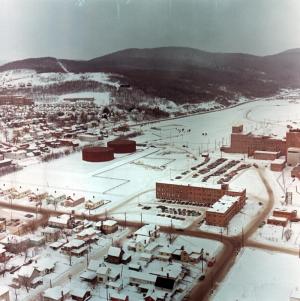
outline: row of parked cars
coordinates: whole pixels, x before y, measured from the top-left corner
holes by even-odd
[[[198,206],[202,207],[208,204],[203,204],[196,202],[185,201],[177,200],[170,200],[160,199],[159,202],[164,203],[176,204],[181,205],[185,205]]]
[[[238,174],[238,172],[244,169],[250,168],[251,166],[251,164],[241,164],[241,165],[237,167],[237,168],[226,174],[225,174],[223,178],[219,179],[217,183],[220,184],[224,183],[225,182],[229,182],[232,178]]]

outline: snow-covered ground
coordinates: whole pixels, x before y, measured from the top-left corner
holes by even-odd
[[[8,88],[12,87],[16,88],[23,84],[28,87],[27,84],[31,84],[30,87],[47,85],[66,81],[83,80],[92,80],[101,83],[117,87],[119,87],[119,83],[110,80],[110,74],[105,73],[101,72],[91,73],[76,73],[67,72],[66,71],[63,65],[62,69],[62,73],[37,73],[35,70],[25,69],[9,70],[11,71],[0,72],[0,86]],[[59,65],[62,66],[62,65],[59,61]]]
[[[267,301],[279,301],[288,300],[291,293],[297,286],[300,290],[299,280],[300,276],[300,261],[299,257],[290,255],[247,248],[242,250],[233,267],[229,272],[222,283],[220,283],[215,293],[210,299],[214,301],[231,301],[235,300],[242,301],[258,301],[262,300]]]
[[[59,96],[58,101],[62,101],[66,98],[94,98],[94,103],[98,105],[104,106],[105,105],[109,105],[111,100],[111,97],[109,92],[76,92],[78,93],[74,93],[64,94]]]

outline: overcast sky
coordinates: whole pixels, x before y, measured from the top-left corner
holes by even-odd
[[[209,51],[228,52],[243,52],[262,55],[276,53],[287,49],[300,47],[300,0],[0,0],[0,61],[43,56],[54,56],[59,58],[88,59],[126,48],[140,48],[166,46],[187,46]]]

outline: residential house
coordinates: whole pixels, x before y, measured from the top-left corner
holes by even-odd
[[[38,271],[41,276],[45,276],[46,275],[54,272],[56,264],[54,261],[48,258],[44,258],[40,260],[35,262],[33,265],[34,268]]]
[[[58,301],[67,300],[69,297],[70,299],[70,291],[68,288],[59,286],[57,286],[55,287],[46,289],[43,294],[43,301]]]
[[[122,258],[124,253],[123,249],[119,248],[120,247],[115,247],[111,246],[108,251],[106,259],[107,262],[115,264],[121,264],[122,262]]]
[[[158,236],[159,238],[159,226],[152,224],[147,224],[140,228],[134,233],[134,237],[141,236],[149,237],[151,241],[154,241]]]
[[[131,270],[129,273],[129,284],[132,285],[138,286],[142,284],[148,284],[155,285],[157,277],[158,276],[149,273],[133,271]]]
[[[31,265],[24,265],[19,269],[17,273],[16,278],[14,278],[14,281],[18,283],[20,286],[24,286],[28,288],[34,288],[38,285],[42,283],[42,279],[41,279],[39,271],[33,266]]]
[[[101,231],[105,234],[110,234],[116,232],[118,229],[118,223],[116,221],[112,220],[107,220],[100,222]],[[97,227],[97,224],[96,225]]]
[[[89,244],[90,243],[94,242],[98,240],[98,231],[92,228],[86,228],[77,234],[77,238],[84,241]]]
[[[0,243],[4,245],[7,251],[13,253],[19,253],[26,250],[29,246],[29,238],[15,235],[8,235],[0,241]]]
[[[85,241],[77,239],[72,239],[61,248],[62,251],[67,254],[70,255],[79,257],[82,256],[87,253],[88,249],[87,251],[88,248],[85,243]]]
[[[0,262],[5,262],[7,259],[6,254],[6,250],[4,245],[0,244]]]
[[[114,292],[110,294],[110,301],[129,301],[129,296],[127,294],[123,294],[115,292]]]
[[[0,300],[3,301],[10,301],[9,290],[10,289],[6,286],[0,286]]]
[[[85,202],[85,198],[83,197],[79,198],[75,198],[77,199],[70,197],[72,196],[68,196],[65,200],[64,202],[64,206],[67,207],[75,207]]]
[[[73,219],[70,215],[66,214],[63,214],[59,216],[52,216],[49,218],[48,225],[51,227],[62,228],[60,229],[67,228],[71,228],[74,220]]]
[[[150,237],[146,236],[138,235],[137,237],[136,235],[135,244],[135,248],[137,252],[144,252],[146,247],[149,245],[150,241]]]
[[[90,299],[91,297],[91,292],[90,290],[78,287],[77,288],[71,289],[71,290],[70,294],[72,299],[78,301],[86,301]]]
[[[53,242],[58,240],[61,234],[61,230],[57,228],[47,227],[41,230],[42,234],[44,237],[46,242]]]
[[[104,200],[99,200],[89,199],[91,200],[87,200],[85,203],[85,208],[89,210],[93,210],[103,205],[104,205]]]
[[[96,272],[97,273],[97,277],[99,283],[100,282],[106,283],[108,281],[109,277],[110,268],[106,266],[102,266],[98,268]]]

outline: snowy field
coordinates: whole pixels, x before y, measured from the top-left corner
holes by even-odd
[[[61,63],[60,65],[62,68],[62,73],[38,73],[33,70],[25,69],[11,70],[3,72],[0,72],[0,86],[8,88],[12,86],[16,88],[22,84],[28,85],[26,84],[30,83],[32,87],[41,86],[69,81],[82,80],[92,80],[101,83],[117,87],[120,85],[116,82],[112,82],[110,79],[110,74],[100,72],[94,73],[72,73],[65,69]],[[60,63],[58,60],[58,64]]]
[[[110,103],[111,97],[109,92],[76,92],[78,93],[73,93],[63,94],[59,96],[58,101],[60,102],[64,100],[66,98],[94,98],[94,103],[100,106],[102,106],[109,105]]]
[[[300,276],[300,259],[296,256],[289,255],[246,248],[239,255],[233,267],[227,275],[224,281],[220,283],[216,292],[210,299],[214,301],[231,301],[235,300],[242,301],[279,301],[288,300],[291,293],[297,286],[300,290],[299,280]]]
[[[136,154],[117,156],[115,160],[103,163],[91,163],[82,161],[80,152],[69,156],[46,163],[31,165],[18,172],[2,177],[0,184],[8,183],[6,185],[27,187],[33,190],[45,190],[50,193],[73,195],[74,197],[99,198],[111,201],[110,203],[97,209],[93,213],[103,213],[106,209],[120,216],[127,210],[131,220],[140,220],[141,211],[138,207],[140,199],[150,191],[154,192],[156,180],[173,179],[179,176],[184,180],[199,183],[204,176],[193,178],[190,168],[204,161],[200,154],[204,151],[210,151],[213,161],[221,156],[219,149],[221,145],[229,143],[231,126],[239,122],[244,124],[245,131],[249,130],[261,132],[272,130],[276,135],[282,135],[286,130],[286,120],[297,116],[289,116],[289,112],[297,112],[300,106],[299,102],[285,99],[271,100],[261,100],[221,111],[181,118],[144,125],[136,125],[137,129],[142,129],[143,135],[136,137],[137,142],[147,143],[148,148],[140,149]],[[238,187],[247,188],[248,202],[243,211],[232,220],[229,231],[233,235],[239,232],[257,213],[260,209],[258,202],[266,202],[266,191],[255,169],[253,168],[240,172],[230,183]],[[143,210],[145,221],[154,217],[161,224],[171,224],[171,219],[166,217],[158,216],[156,209],[151,212]],[[255,161],[239,154],[225,154],[226,158],[252,164]],[[272,120],[264,118],[264,112],[272,111]],[[214,183],[219,179],[213,176],[208,182]],[[185,172],[189,172],[185,177],[181,174]],[[221,231],[210,227],[211,231]],[[81,211],[85,210],[81,207],[76,209]],[[146,197],[146,201],[154,202]],[[175,219],[175,223],[180,221]]]

